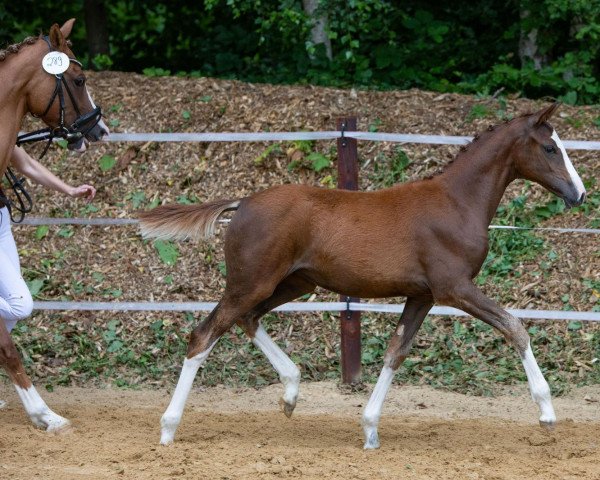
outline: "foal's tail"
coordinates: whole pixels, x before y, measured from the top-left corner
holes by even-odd
[[[172,239],[184,240],[190,238],[198,240],[207,238],[213,235],[217,220],[224,212],[238,209],[240,202],[239,200],[218,200],[198,205],[182,205],[174,204],[161,206],[138,214],[141,233],[144,238],[155,238],[163,240]]]

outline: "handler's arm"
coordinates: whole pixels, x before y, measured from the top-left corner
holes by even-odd
[[[71,186],[65,183],[37,161],[29,156],[21,147],[15,147],[11,159],[12,165],[21,173],[40,185],[72,197],[85,197],[89,202],[93,199],[96,193],[95,187],[88,185],[82,185],[78,187]]]

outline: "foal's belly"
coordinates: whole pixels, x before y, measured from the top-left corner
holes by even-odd
[[[411,296],[429,294],[430,291],[425,277],[416,268],[411,272],[400,269],[385,268],[379,270],[365,267],[359,268],[350,262],[344,266],[327,270],[323,269],[307,268],[299,271],[305,278],[326,289],[343,295],[366,298],[378,298],[402,296]]]

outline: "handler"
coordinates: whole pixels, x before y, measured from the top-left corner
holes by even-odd
[[[18,321],[27,318],[32,312],[33,302],[30,292],[21,274],[18,253],[11,229],[10,217],[4,194],[0,187],[0,231],[0,321],[3,321],[9,333]],[[93,186],[85,184],[77,187],[70,186],[56,176],[40,163],[31,157],[20,147],[15,147],[11,157],[11,164],[16,170],[36,183],[50,189],[74,198],[85,198],[90,203],[95,196],[96,190]],[[0,399],[0,410],[7,405]]]

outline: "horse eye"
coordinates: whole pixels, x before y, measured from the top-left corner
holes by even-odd
[[[80,87],[84,85],[86,80],[85,77],[78,77],[74,80],[74,84],[79,87]]]
[[[557,152],[556,148],[552,145],[545,145],[544,148],[547,153],[551,153],[553,154]]]

